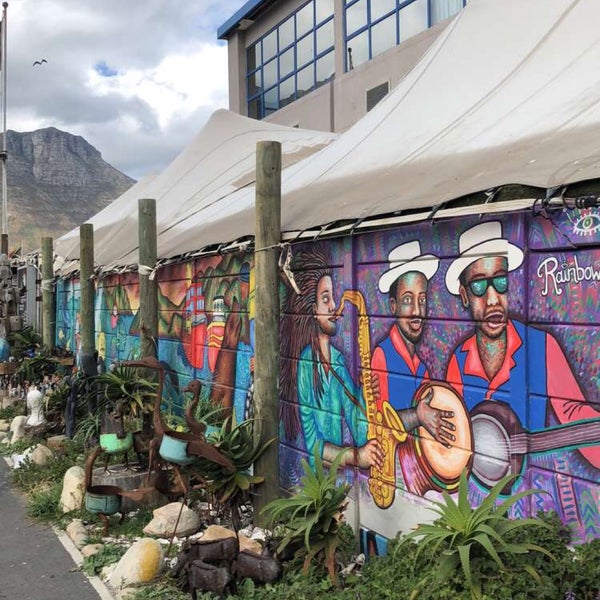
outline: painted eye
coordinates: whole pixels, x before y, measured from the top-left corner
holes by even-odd
[[[580,216],[573,225],[573,229],[574,233],[584,236],[593,235],[600,230],[600,215],[590,212]]]

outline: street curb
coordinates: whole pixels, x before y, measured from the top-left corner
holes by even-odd
[[[81,568],[84,558],[80,551],[64,531],[54,526],[52,528],[62,545],[69,554],[77,566]],[[97,576],[90,576],[82,570],[81,572],[84,574],[101,599],[102,600],[116,600],[116,598],[105,584],[102,579]]]
[[[84,558],[80,551],[64,531],[55,526],[51,526],[53,531],[62,545],[69,554],[77,567],[81,568]],[[97,576],[90,576],[82,570],[82,574],[86,577],[98,595],[101,600],[117,600],[117,599],[103,581]],[[14,463],[10,457],[5,456],[4,459],[6,463],[12,470]]]

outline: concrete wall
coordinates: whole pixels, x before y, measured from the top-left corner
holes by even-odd
[[[344,73],[343,0],[337,0],[334,13],[335,41],[335,65],[336,71],[331,87],[326,85],[313,91],[267,117],[267,121],[285,125],[297,125],[302,128],[341,132],[347,129],[367,113],[366,90],[387,81],[391,89],[411,70],[446,26],[448,21],[440,23],[348,72]],[[278,3],[269,9],[252,25],[246,30],[233,32],[229,39],[229,106],[232,111],[247,115],[245,74],[246,70],[246,58],[245,49],[301,5],[306,0],[286,0]]]

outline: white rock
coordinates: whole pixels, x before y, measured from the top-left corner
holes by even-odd
[[[195,533],[201,527],[201,521],[198,515],[188,507],[178,502],[174,502],[153,510],[153,520],[142,530],[146,535],[150,535],[158,537],[168,537],[172,536],[174,532],[180,537],[184,537]],[[177,530],[174,529],[177,522]],[[179,515],[181,510],[181,517]]]
[[[11,444],[19,441],[25,437],[25,428],[27,417],[25,416],[17,416],[13,418],[10,426],[11,436]]]
[[[60,505],[64,513],[79,509],[83,506],[85,474],[83,469],[79,466],[73,466],[66,471],[63,481],[63,489],[61,494]]]
[[[0,420],[0,432],[6,432],[10,431],[10,422],[7,420]]]
[[[93,556],[98,553],[104,548],[104,544],[88,544],[81,548],[81,553],[84,558]]]
[[[76,546],[80,549],[86,545],[88,536],[87,530],[85,528],[81,519],[75,519],[66,527],[66,533]]]
[[[160,545],[156,540],[148,538],[143,538],[133,544],[120,560],[113,571],[108,578],[108,583],[118,589],[128,586],[150,582],[158,575],[162,567],[164,559],[164,554]]]
[[[42,444],[38,444],[32,451],[29,457],[31,461],[40,466],[43,466],[49,463],[54,457],[53,451],[46,446]]]

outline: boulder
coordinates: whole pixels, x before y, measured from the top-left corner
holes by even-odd
[[[147,583],[153,580],[159,573],[162,567],[164,559],[163,551],[161,545],[156,540],[148,538],[142,538],[133,544],[120,560],[110,575],[108,579],[109,584],[118,589],[128,586]]]
[[[10,431],[10,422],[7,420],[0,420],[0,432],[6,432]]]
[[[98,553],[104,548],[104,544],[87,544],[81,548],[81,553],[84,558],[93,556]]]
[[[27,416],[17,416],[13,418],[10,426],[11,436],[11,443],[15,444],[14,443],[21,440],[25,438],[25,427],[27,420]]]
[[[198,515],[188,507],[178,502],[174,502],[153,510],[153,519],[143,530],[144,534],[159,537],[169,537],[174,534],[180,537],[184,537],[195,533],[201,527],[201,521]],[[174,529],[177,523],[177,530]]]
[[[205,530],[204,534],[201,539],[203,543],[204,542],[219,540],[221,540],[232,537],[237,538],[236,534],[233,530],[217,525],[211,525]]]
[[[60,506],[65,513],[82,508],[85,491],[85,474],[83,468],[79,466],[73,466],[67,470],[64,476],[62,494],[61,492]]]
[[[257,540],[247,537],[241,534],[239,536],[239,546],[240,552],[245,552],[256,555],[261,555],[263,550],[263,545]]]
[[[38,444],[33,450],[29,456],[30,460],[34,463],[40,466],[43,466],[49,463],[54,457],[53,451],[46,446],[42,444]]]
[[[87,543],[88,535],[87,531],[81,519],[75,519],[66,527],[66,532],[69,537],[75,545],[79,549],[83,548]]]
[[[7,439],[8,437],[8,432],[0,431],[0,441],[3,441]]]
[[[46,441],[47,445],[50,449],[56,451],[60,451],[59,452],[63,450],[66,443],[67,439],[66,435],[57,435],[49,437]]]

